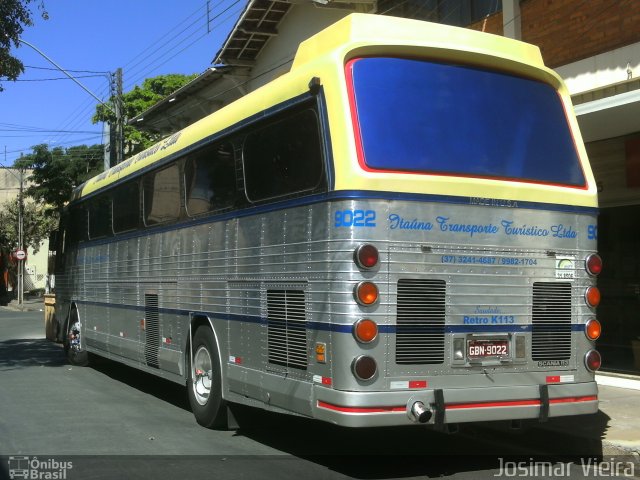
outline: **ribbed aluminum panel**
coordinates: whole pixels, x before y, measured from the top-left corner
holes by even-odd
[[[145,347],[144,352],[146,363],[149,366],[159,368],[158,356],[160,343],[159,326],[159,309],[158,294],[145,294]]]
[[[572,288],[571,283],[545,282],[537,282],[533,284],[532,337],[532,359],[537,361],[544,360],[565,360],[571,358],[571,294]]]
[[[268,355],[269,363],[305,370],[307,366],[307,339],[305,297],[304,291],[298,290],[267,290],[268,339]]]
[[[396,364],[440,364],[444,362],[445,322],[445,305],[446,285],[444,281],[438,280],[414,279],[399,279],[397,286],[397,324],[396,347]]]

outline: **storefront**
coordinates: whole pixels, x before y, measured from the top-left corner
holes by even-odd
[[[603,259],[605,267],[598,283],[602,293],[602,303],[598,310],[598,317],[603,325],[603,333],[598,343],[598,348],[603,355],[604,369],[624,373],[640,374],[640,89],[635,88],[640,79],[630,80],[617,85],[618,89],[629,91],[578,104],[576,111],[599,189],[600,214],[598,232],[598,249]]]

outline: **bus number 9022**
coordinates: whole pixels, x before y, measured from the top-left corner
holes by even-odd
[[[352,210],[348,209],[346,210],[337,210],[335,213],[335,227],[376,227],[376,212],[372,210]]]

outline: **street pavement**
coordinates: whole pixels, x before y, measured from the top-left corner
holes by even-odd
[[[97,362],[90,368],[72,367],[66,363],[60,346],[44,339],[44,317],[42,300],[26,300],[21,310],[14,305],[0,308],[0,480],[7,477],[8,471],[4,469],[10,457],[38,455],[41,460],[55,456],[56,462],[68,457],[77,470],[65,478],[147,478],[151,471],[164,478],[209,477],[214,470],[217,478],[418,478],[448,476],[458,479],[499,477],[498,458],[566,458],[566,462],[579,463],[575,456],[618,459],[635,464],[634,476],[640,478],[640,382],[633,378],[598,374],[600,389],[600,411],[593,416],[556,418],[544,424],[534,423],[521,432],[484,425],[465,426],[457,436],[421,429],[345,429],[306,419],[239,409],[240,428],[235,431],[212,431],[199,427],[191,416],[183,387],[106,360]],[[575,469],[568,478],[584,478],[579,469]],[[589,478],[611,477],[606,474]]]

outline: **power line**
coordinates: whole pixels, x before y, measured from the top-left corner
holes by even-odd
[[[107,75],[111,72],[105,71],[97,71],[81,70],[65,69],[69,72],[76,73],[83,73],[101,75]],[[49,67],[34,66],[24,65],[25,68],[29,68],[34,69],[52,71],[59,71],[58,69]]]
[[[55,78],[32,79],[19,79],[13,80],[11,81],[18,82],[38,82],[47,81],[66,80],[70,80],[70,78],[64,77],[59,77]],[[73,78],[93,78],[102,76],[104,75],[99,75],[95,74],[97,75],[88,75],[76,76]],[[2,81],[6,81],[9,79],[0,79]]]

